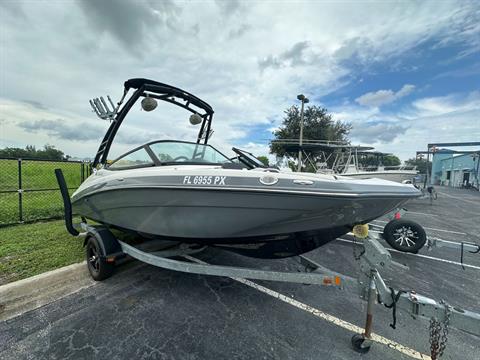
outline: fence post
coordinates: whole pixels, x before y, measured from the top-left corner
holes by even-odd
[[[19,214],[19,223],[23,222],[23,195],[22,176],[22,160],[20,157],[18,160],[18,186]]]

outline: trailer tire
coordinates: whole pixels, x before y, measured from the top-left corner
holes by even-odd
[[[96,281],[101,281],[106,279],[110,277],[113,273],[114,268],[114,264],[106,262],[106,260],[103,254],[99,243],[95,236],[89,236],[86,242],[86,256],[87,266],[90,274],[92,278]]]
[[[405,252],[417,253],[422,248],[426,242],[427,238],[425,231],[421,225],[413,221],[404,219],[396,219],[391,221],[384,227],[383,236],[387,243],[393,248],[400,251]]]

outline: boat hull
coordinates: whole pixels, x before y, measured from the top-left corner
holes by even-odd
[[[314,194],[282,194],[258,191],[242,191],[215,189],[162,188],[148,187],[146,188],[115,189],[104,191],[98,191],[75,200],[72,204],[74,213],[99,222],[126,233],[133,233],[146,238],[161,238],[186,242],[220,246],[247,255],[268,258],[294,256],[314,249],[350,231],[353,225],[370,221],[402,205],[407,199],[400,197],[377,196],[371,197],[325,196]]]

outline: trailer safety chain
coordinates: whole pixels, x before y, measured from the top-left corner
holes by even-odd
[[[475,254],[479,253],[480,251],[480,245],[477,245],[477,250],[473,251],[469,251],[470,253]]]
[[[461,247],[460,262],[463,270],[465,270],[463,259],[464,259],[464,244],[465,244],[463,241],[459,244],[461,244]],[[469,253],[476,254],[480,252],[480,245],[475,244],[473,243],[469,243],[467,242],[466,244],[469,245],[473,245],[477,247],[477,250],[473,251],[468,251]]]
[[[472,243],[466,242],[468,243],[466,243],[462,241],[460,244],[460,264],[462,265],[462,269],[465,270],[465,266],[463,266],[463,258],[464,250],[463,248],[465,244],[470,245],[476,246],[477,248],[477,250],[471,251],[467,251],[471,254],[478,254],[480,251],[480,245],[479,245]]]
[[[435,318],[433,316],[430,320],[430,324],[429,328],[430,332],[430,338],[429,338],[431,353],[431,360],[438,360],[443,355],[448,339],[449,324],[450,320],[450,315],[452,311],[451,306],[446,303],[446,302],[442,300],[439,302],[445,306],[445,316],[443,324]]]
[[[396,329],[396,320],[397,322],[396,315],[396,305],[400,297],[403,293],[407,293],[407,291],[401,290],[399,290],[396,294],[395,291],[392,287],[389,287],[392,300],[392,303],[389,305],[384,304],[384,306],[388,308],[392,308],[392,322],[390,325],[391,328]]]
[[[365,251],[365,247],[363,247],[363,250],[358,253],[357,252],[357,246],[358,242],[357,241],[356,236],[353,236],[353,245],[352,250],[353,248],[353,253],[354,259],[358,261],[364,255]]]

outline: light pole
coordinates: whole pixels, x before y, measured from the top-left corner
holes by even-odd
[[[301,149],[303,142],[303,132],[304,112],[304,104],[309,102],[309,99],[307,98],[302,94],[301,94],[297,96],[297,99],[301,101],[301,112],[300,117],[301,115],[300,122],[300,131],[299,144],[298,161],[298,165],[297,172],[301,172],[302,162],[302,147]]]

